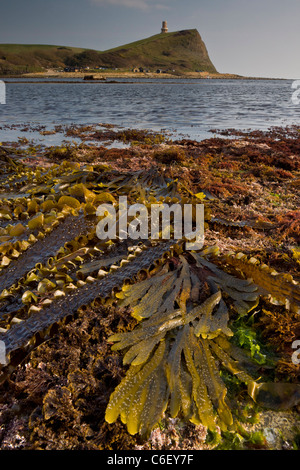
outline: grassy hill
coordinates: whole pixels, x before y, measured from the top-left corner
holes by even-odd
[[[71,57],[84,51],[84,49],[80,48],[50,45],[0,44],[0,73],[22,73],[27,72],[42,71],[46,68],[53,68],[64,67],[67,60]]]
[[[205,45],[200,35],[196,29],[154,35],[154,36],[105,51],[98,51],[86,49],[61,46],[45,45],[30,45],[0,44],[0,74],[6,74],[42,71],[49,68],[70,67],[104,67],[128,70],[138,67],[153,69],[175,70],[180,72],[201,70],[216,74],[216,70],[210,59]]]
[[[205,45],[196,29],[191,30],[186,30],[170,33],[159,34],[145,39],[106,51],[101,54],[101,58],[104,63],[114,64],[118,67],[135,67],[164,68],[191,71],[200,70],[215,73],[216,70],[210,59]]]

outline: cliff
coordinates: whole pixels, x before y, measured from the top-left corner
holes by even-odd
[[[123,68],[144,67],[152,69],[154,68],[171,69],[182,71],[194,71],[198,70],[212,73],[216,73],[216,70],[210,59],[205,44],[196,28],[191,30],[185,30],[171,33],[159,34],[145,39],[103,52],[101,55],[102,64]]]

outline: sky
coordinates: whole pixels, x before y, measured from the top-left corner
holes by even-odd
[[[160,32],[162,21],[167,20],[169,31],[197,28],[204,41],[211,59],[218,71],[222,73],[233,73],[245,76],[279,78],[300,79],[300,63],[299,59],[300,41],[300,0],[294,0],[70,0],[0,0],[0,43],[49,44],[81,47],[99,50],[104,50],[151,36]]]

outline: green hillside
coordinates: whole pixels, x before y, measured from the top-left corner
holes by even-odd
[[[118,67],[134,67],[165,68],[190,71],[200,70],[215,73],[216,70],[210,59],[205,45],[196,29],[191,30],[186,30],[170,33],[160,34],[132,43],[106,51],[101,54],[101,58],[104,63],[114,64]]]
[[[157,69],[174,70],[181,72],[201,70],[216,74],[216,70],[210,59],[205,45],[200,35],[196,29],[159,34],[128,44],[105,51],[100,51],[61,46],[43,45],[26,45],[0,44],[0,74],[41,71],[51,68],[77,67],[82,68],[88,67],[92,68],[97,67],[117,68],[123,70],[128,70],[138,67],[148,68],[152,71]]]
[[[14,73],[35,72],[42,71],[48,68],[52,68],[65,67],[66,61],[75,55],[84,51],[84,49],[80,48],[50,45],[0,44],[0,73]]]

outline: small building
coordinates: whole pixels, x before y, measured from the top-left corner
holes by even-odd
[[[162,24],[161,33],[166,33],[168,32],[167,21],[163,21]]]
[[[78,67],[65,67],[64,70],[64,72],[80,72],[80,68]]]

